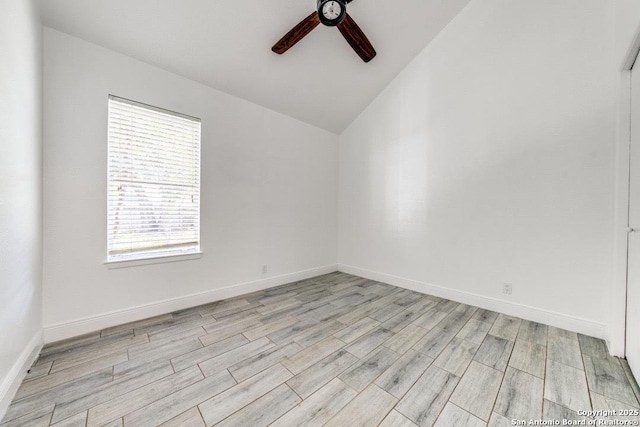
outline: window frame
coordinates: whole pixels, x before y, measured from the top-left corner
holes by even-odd
[[[104,263],[108,268],[116,268],[198,259],[202,256],[202,200],[201,196],[202,182],[202,119],[182,113],[114,95],[109,93],[107,103],[107,178],[106,182],[107,200],[106,212],[107,216],[106,227],[106,259]],[[199,136],[197,144],[198,168],[198,180],[197,193],[198,197],[197,216],[197,245],[181,249],[153,249],[132,251],[119,254],[115,256],[110,254],[110,244],[112,237],[109,219],[109,191],[112,181],[109,176],[112,146],[110,133],[111,129],[111,100],[124,104],[128,104],[136,107],[198,123],[199,129]],[[155,186],[162,183],[154,182]]]

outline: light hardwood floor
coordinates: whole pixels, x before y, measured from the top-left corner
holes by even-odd
[[[638,409],[640,392],[625,361],[610,356],[602,340],[341,273],[331,274],[100,331],[77,338],[47,345],[25,379],[0,426],[222,426],[288,426],[307,425],[352,426],[509,426],[513,419],[582,419],[577,410]],[[637,416],[616,416],[603,419],[640,420]]]

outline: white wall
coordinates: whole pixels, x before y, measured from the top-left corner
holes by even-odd
[[[20,382],[34,350],[38,350],[41,342],[41,116],[41,74],[42,31],[34,2],[21,0],[0,0],[0,7],[0,111],[0,420]]]
[[[304,276],[335,270],[337,255],[337,136],[306,124],[114,52],[45,27],[44,83],[44,314],[45,340],[52,340],[179,307],[196,304]],[[103,263],[106,256],[106,131],[108,94],[112,94],[202,118],[202,245],[204,253],[201,259],[110,270]],[[257,283],[230,290],[223,288],[264,279]],[[262,274],[263,264],[268,265],[269,274]]]
[[[614,4],[597,0],[533,1],[473,0],[379,96],[340,137],[339,260],[342,269],[388,281],[602,337],[607,336],[612,271],[616,69],[612,55]],[[501,294],[502,283],[513,283],[513,295]]]

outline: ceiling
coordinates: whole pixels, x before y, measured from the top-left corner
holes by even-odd
[[[43,20],[45,25],[125,54],[196,81],[338,134],[348,126],[375,97],[463,8],[471,0],[355,0],[347,6],[349,13],[368,36],[378,54],[370,63],[364,64],[335,28],[320,26],[282,56],[275,54],[269,49],[281,36],[315,9],[315,0],[58,0],[42,0]]]

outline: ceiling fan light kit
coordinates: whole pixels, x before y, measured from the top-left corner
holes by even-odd
[[[368,62],[376,56],[376,52],[365,34],[346,11],[346,5],[352,0],[317,0],[317,11],[312,13],[295,26],[272,47],[272,51],[278,54],[283,54],[313,30],[317,25],[322,24],[329,27],[337,27],[340,32],[352,48],[360,57],[364,62]]]
[[[317,0],[317,9],[319,18],[322,24],[326,26],[336,26],[342,22],[346,15],[346,3],[340,0]]]

